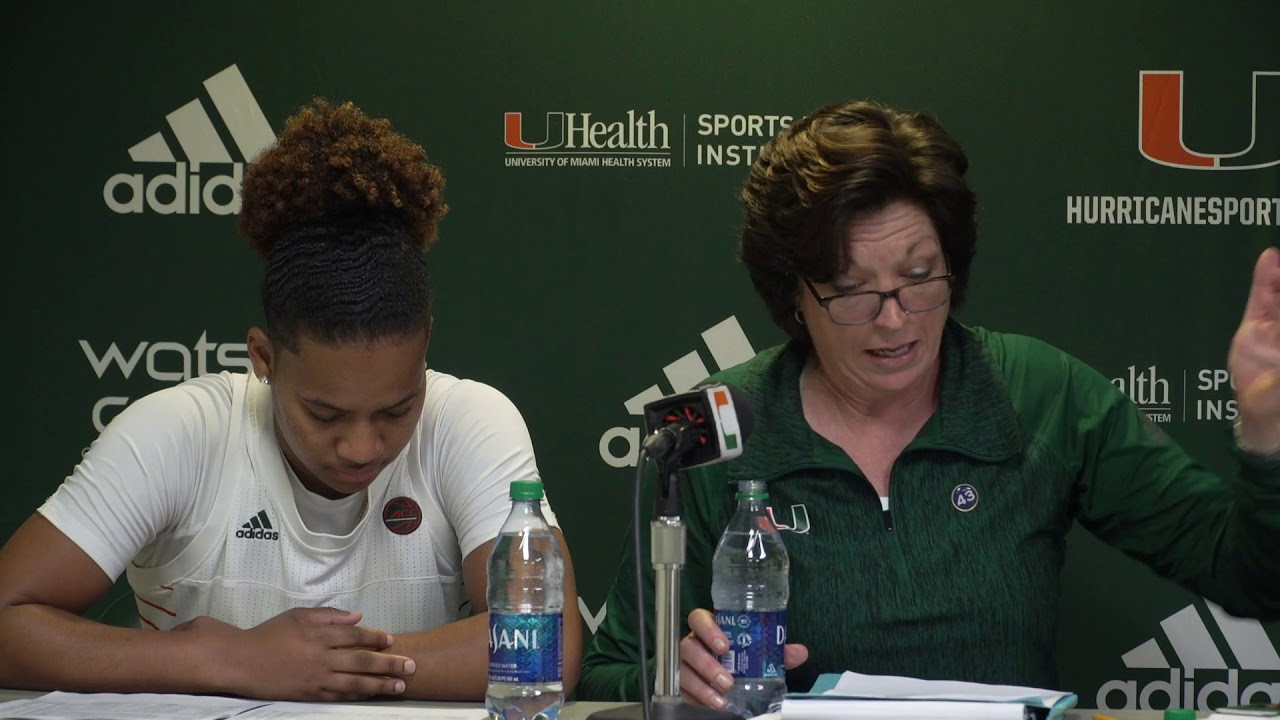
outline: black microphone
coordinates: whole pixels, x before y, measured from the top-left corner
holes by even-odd
[[[753,420],[749,398],[739,389],[725,383],[704,383],[687,392],[666,396],[643,406],[646,433],[636,470],[634,517],[635,543],[633,547],[636,577],[635,583],[641,691],[644,703],[593,713],[587,720],[739,720],[737,714],[681,703],[678,648],[680,580],[686,557],[686,529],[681,518],[680,470],[729,460],[742,455]],[[640,538],[644,458],[654,459],[659,473],[655,517],[650,524],[651,541],[650,557],[654,572],[655,603],[654,610],[657,668],[652,695],[644,685],[649,677],[645,627],[643,565]]]
[[[752,411],[749,397],[738,388],[726,383],[705,383],[688,392],[671,395],[644,405],[643,412],[647,435],[641,446],[645,453],[667,471],[691,468],[729,460],[741,456],[752,425]]]

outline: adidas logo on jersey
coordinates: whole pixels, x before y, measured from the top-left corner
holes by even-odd
[[[129,148],[129,156],[136,163],[149,163],[166,171],[145,177],[143,173],[117,173],[108,179],[103,188],[103,200],[112,211],[122,214],[142,213],[147,208],[158,214],[196,214],[205,211],[218,215],[238,214],[241,205],[240,188],[245,162],[250,161],[276,139],[266,118],[236,65],[232,65],[205,80],[203,84],[214,115],[222,120],[222,128],[216,127],[201,98],[193,99],[166,115],[168,139],[163,129]],[[201,163],[213,165],[220,172],[201,175]],[[239,158],[234,158],[229,150],[233,145],[239,152]]]
[[[264,510],[260,510],[257,514],[250,518],[236,533],[236,538],[279,540],[279,533],[273,530],[272,526]]]

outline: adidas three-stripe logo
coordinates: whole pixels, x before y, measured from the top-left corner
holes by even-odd
[[[265,116],[236,65],[232,65],[205,80],[203,84],[217,113],[222,119],[243,160],[250,160],[274,141],[275,137]],[[234,161],[199,99],[193,99],[165,116],[185,159],[195,172],[201,162],[230,163]],[[178,160],[160,131],[129,148],[128,155],[136,162],[172,163]]]
[[[1205,601],[1206,612],[1198,603],[1189,605],[1159,622],[1163,632],[1122,654],[1121,658],[1126,668],[1147,670],[1125,678],[1106,681],[1096,690],[1095,707],[1102,710],[1150,710],[1168,707],[1194,708],[1200,710],[1227,705],[1280,701],[1280,683],[1269,680],[1280,667],[1280,656],[1265,629],[1257,620],[1233,617],[1218,605]],[[1159,670],[1160,679],[1152,679],[1150,670]]]
[[[743,362],[754,356],[755,352],[735,316],[729,317],[704,331],[701,335],[717,367],[722,370]],[[681,393],[691,389],[711,374],[696,349],[663,367],[663,372],[674,393]],[[623,403],[628,413],[632,415],[642,415],[644,405],[660,398],[665,394],[656,383]]]
[[[278,540],[279,536],[278,532],[274,531],[265,510],[260,510],[238,529],[235,536],[239,538],[274,540]]]
[[[240,185],[243,173],[243,163],[249,161],[274,142],[275,137],[270,125],[236,65],[232,65],[203,81],[209,104],[223,127],[219,130],[201,98],[193,99],[165,115],[171,140],[166,137],[166,131],[156,132],[128,149],[129,158],[138,163],[168,164],[174,171],[145,179],[141,173],[119,173],[109,178],[103,189],[104,200],[110,209],[121,214],[140,213],[146,208],[161,214],[197,214],[203,210],[221,215],[237,213],[240,208]],[[230,166],[230,174],[199,175],[202,162]],[[240,157],[233,157],[229,149],[233,145]]]
[[[1223,669],[1234,667],[1245,670],[1280,670],[1280,656],[1261,624],[1255,619],[1237,618],[1228,614],[1220,606],[1206,601],[1210,618],[1217,626],[1236,664],[1230,667],[1195,605],[1189,605],[1163,620],[1160,624],[1181,667],[1185,669]],[[1127,668],[1171,668],[1170,663],[1156,638],[1152,638],[1124,654],[1121,658]]]

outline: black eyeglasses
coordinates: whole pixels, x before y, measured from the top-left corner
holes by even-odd
[[[946,304],[951,294],[951,273],[902,285],[890,291],[858,291],[821,297],[809,279],[804,278],[805,283],[819,305],[825,309],[833,323],[841,325],[861,325],[872,321],[880,314],[885,300],[894,297],[905,314],[916,314],[936,309]]]

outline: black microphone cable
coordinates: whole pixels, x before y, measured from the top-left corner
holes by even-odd
[[[642,446],[637,458],[634,482],[633,521],[633,561],[635,577],[635,594],[638,635],[638,647],[640,667],[640,691],[643,720],[650,720],[650,686],[648,667],[646,619],[643,582],[641,537],[643,478],[648,451]]]

